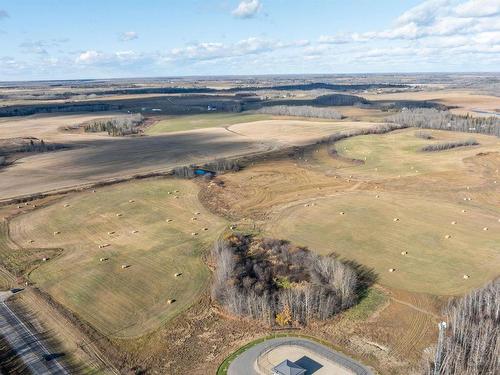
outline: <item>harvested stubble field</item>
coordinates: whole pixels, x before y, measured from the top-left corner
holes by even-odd
[[[236,129],[210,128],[140,137],[114,137],[104,136],[100,133],[93,135],[67,133],[64,143],[73,148],[67,150],[38,154],[20,159],[10,167],[0,170],[0,200],[43,192],[63,190],[78,186],[115,179],[131,177],[138,174],[146,174],[167,171],[176,166],[207,162],[217,158],[247,155],[297,144],[313,142],[332,132],[374,125],[369,123],[323,122],[270,120],[265,122],[253,122],[242,124]],[[14,124],[6,122],[0,125],[0,137],[4,128],[10,128]],[[28,125],[25,136],[30,135],[32,126]],[[20,121],[17,125],[22,129],[24,122]]]
[[[129,337],[141,335],[155,328],[162,322],[174,316],[192,304],[206,285],[209,273],[202,260],[202,252],[210,245],[225,226],[225,221],[210,214],[197,200],[198,189],[192,182],[168,179],[157,179],[146,181],[132,182],[100,189],[95,193],[88,191],[70,196],[50,205],[15,218],[10,224],[11,234],[14,241],[25,244],[31,238],[34,242],[25,246],[50,247],[59,247],[65,250],[62,255],[45,263],[30,274],[30,279],[53,296],[58,301],[102,332],[113,337]]]
[[[325,254],[334,253],[372,268],[379,274],[379,282],[393,288],[444,295],[460,294],[487,281],[497,275],[500,261],[497,245],[500,240],[500,208],[498,198],[499,185],[494,183],[494,161],[477,161],[485,157],[494,157],[500,149],[497,138],[485,136],[478,138],[481,145],[429,154],[419,151],[421,145],[429,141],[415,137],[414,128],[387,134],[355,137],[340,142],[335,145],[341,152],[339,156],[331,157],[323,146],[298,160],[285,160],[257,165],[241,172],[222,176],[223,186],[212,184],[209,194],[219,202],[228,202],[227,207],[219,203],[217,209],[235,218],[251,217],[262,220],[263,231],[273,237],[286,238]],[[433,132],[436,142],[461,138],[464,134],[445,132]],[[425,181],[426,190],[432,184],[434,191],[421,190],[418,179]],[[452,185],[443,177],[449,173],[455,174]],[[482,168],[472,165],[472,160],[481,164]],[[360,158],[362,163],[352,161]]]
[[[183,116],[175,116],[159,121],[147,129],[146,133],[151,135],[199,129],[217,127],[222,127],[244,122],[249,122],[270,119],[272,116],[260,114],[225,113],[215,113],[213,114],[207,114]]]

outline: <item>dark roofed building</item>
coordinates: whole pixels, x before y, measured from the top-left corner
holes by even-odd
[[[306,370],[293,362],[287,359],[282,362],[276,366],[272,369],[273,373],[273,375],[304,375],[306,374]]]

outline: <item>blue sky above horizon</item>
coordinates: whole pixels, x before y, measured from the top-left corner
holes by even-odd
[[[146,0],[0,0],[0,81],[17,80],[141,77],[151,76],[326,73],[500,71],[500,0],[358,0],[354,1],[316,0]]]

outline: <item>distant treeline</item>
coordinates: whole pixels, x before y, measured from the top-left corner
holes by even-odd
[[[290,116],[309,117],[314,118],[337,119],[342,119],[342,115],[338,112],[333,109],[329,108],[308,106],[294,106],[280,105],[278,106],[272,106],[268,107],[266,106],[256,111],[259,113],[268,114],[282,116]]]
[[[233,314],[259,320],[271,325],[275,322],[281,325],[306,324],[313,319],[326,319],[343,310],[352,306],[358,299],[357,293],[358,279],[355,270],[348,265],[333,257],[320,256],[304,248],[293,246],[287,241],[272,239],[259,239],[240,234],[236,234],[217,242],[214,247],[212,253],[216,268],[212,293],[213,298]]]
[[[85,112],[108,111],[114,109],[119,109],[119,106],[113,106],[107,103],[73,103],[71,104],[50,104],[30,105],[10,106],[0,107],[0,117],[21,116],[25,116],[40,113],[74,112]]]
[[[496,279],[482,288],[473,291],[464,297],[452,300],[445,311],[447,326],[441,334],[432,357],[428,359],[426,374],[431,375],[437,374],[442,375],[487,375],[500,374],[500,279]]]
[[[475,139],[471,138],[468,138],[470,139],[443,143],[433,144],[427,145],[421,148],[421,151],[428,152],[442,151],[444,150],[451,149],[459,147],[474,146],[479,144]]]
[[[260,87],[256,86],[252,87],[242,87],[229,89],[233,91],[252,90],[254,91],[259,90],[269,90],[292,91],[296,90],[305,91],[317,90],[320,89],[336,91],[352,91],[376,89],[393,88],[408,88],[408,85],[400,84],[384,84],[380,83],[364,84],[334,84],[318,82],[314,83],[282,85]]]
[[[434,129],[456,131],[471,133],[477,133],[497,136],[500,137],[500,118],[494,117],[474,117],[467,115],[466,116],[453,114],[448,111],[441,111],[433,109],[418,108],[420,109],[407,109],[389,117],[386,120],[393,123],[403,124],[409,127],[414,127]]]
[[[11,155],[17,153],[40,152],[48,152],[57,150],[67,148],[67,146],[63,144],[55,143],[46,143],[43,139],[31,138],[14,138],[12,139],[8,139],[3,142],[0,142],[0,165],[7,164],[7,157]]]
[[[325,90],[340,91],[356,91],[373,89],[396,88],[405,88],[409,87],[408,85],[396,84],[335,84],[316,82],[315,83],[297,84],[269,86],[241,86],[224,89],[218,89],[206,87],[136,87],[105,89],[96,89],[95,91],[85,90],[62,92],[55,93],[49,91],[37,92],[30,94],[8,94],[0,95],[0,99],[20,99],[43,100],[59,100],[70,99],[81,94],[86,97],[90,95],[122,95],[145,94],[201,94],[224,93],[236,93],[242,91],[246,92],[251,91],[273,90],[282,91],[308,91],[321,89]]]
[[[110,118],[92,120],[84,124],[83,127],[85,132],[106,132],[110,135],[115,136],[121,136],[133,134],[138,134],[138,126],[141,125],[144,120],[143,114],[131,114]]]
[[[340,94],[329,94],[327,95],[323,95],[313,99],[286,99],[267,101],[259,103],[264,107],[284,105],[289,106],[315,106],[319,107],[324,106],[347,106],[358,105],[362,106],[371,104],[371,102],[364,98],[359,96],[354,95]]]
[[[447,111],[448,107],[440,103],[430,101],[408,100],[396,100],[387,104],[379,103],[380,109],[386,111],[407,109],[422,108],[432,108],[443,111]]]

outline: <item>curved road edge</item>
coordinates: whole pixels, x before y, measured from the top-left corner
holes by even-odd
[[[255,364],[258,358],[262,353],[282,345],[288,345],[301,346],[343,367],[357,375],[371,375],[375,374],[369,368],[354,360],[338,352],[333,350],[326,346],[311,340],[303,338],[285,337],[280,338],[271,338],[255,345],[243,352],[233,360],[229,366],[227,373],[229,375],[256,375]]]

